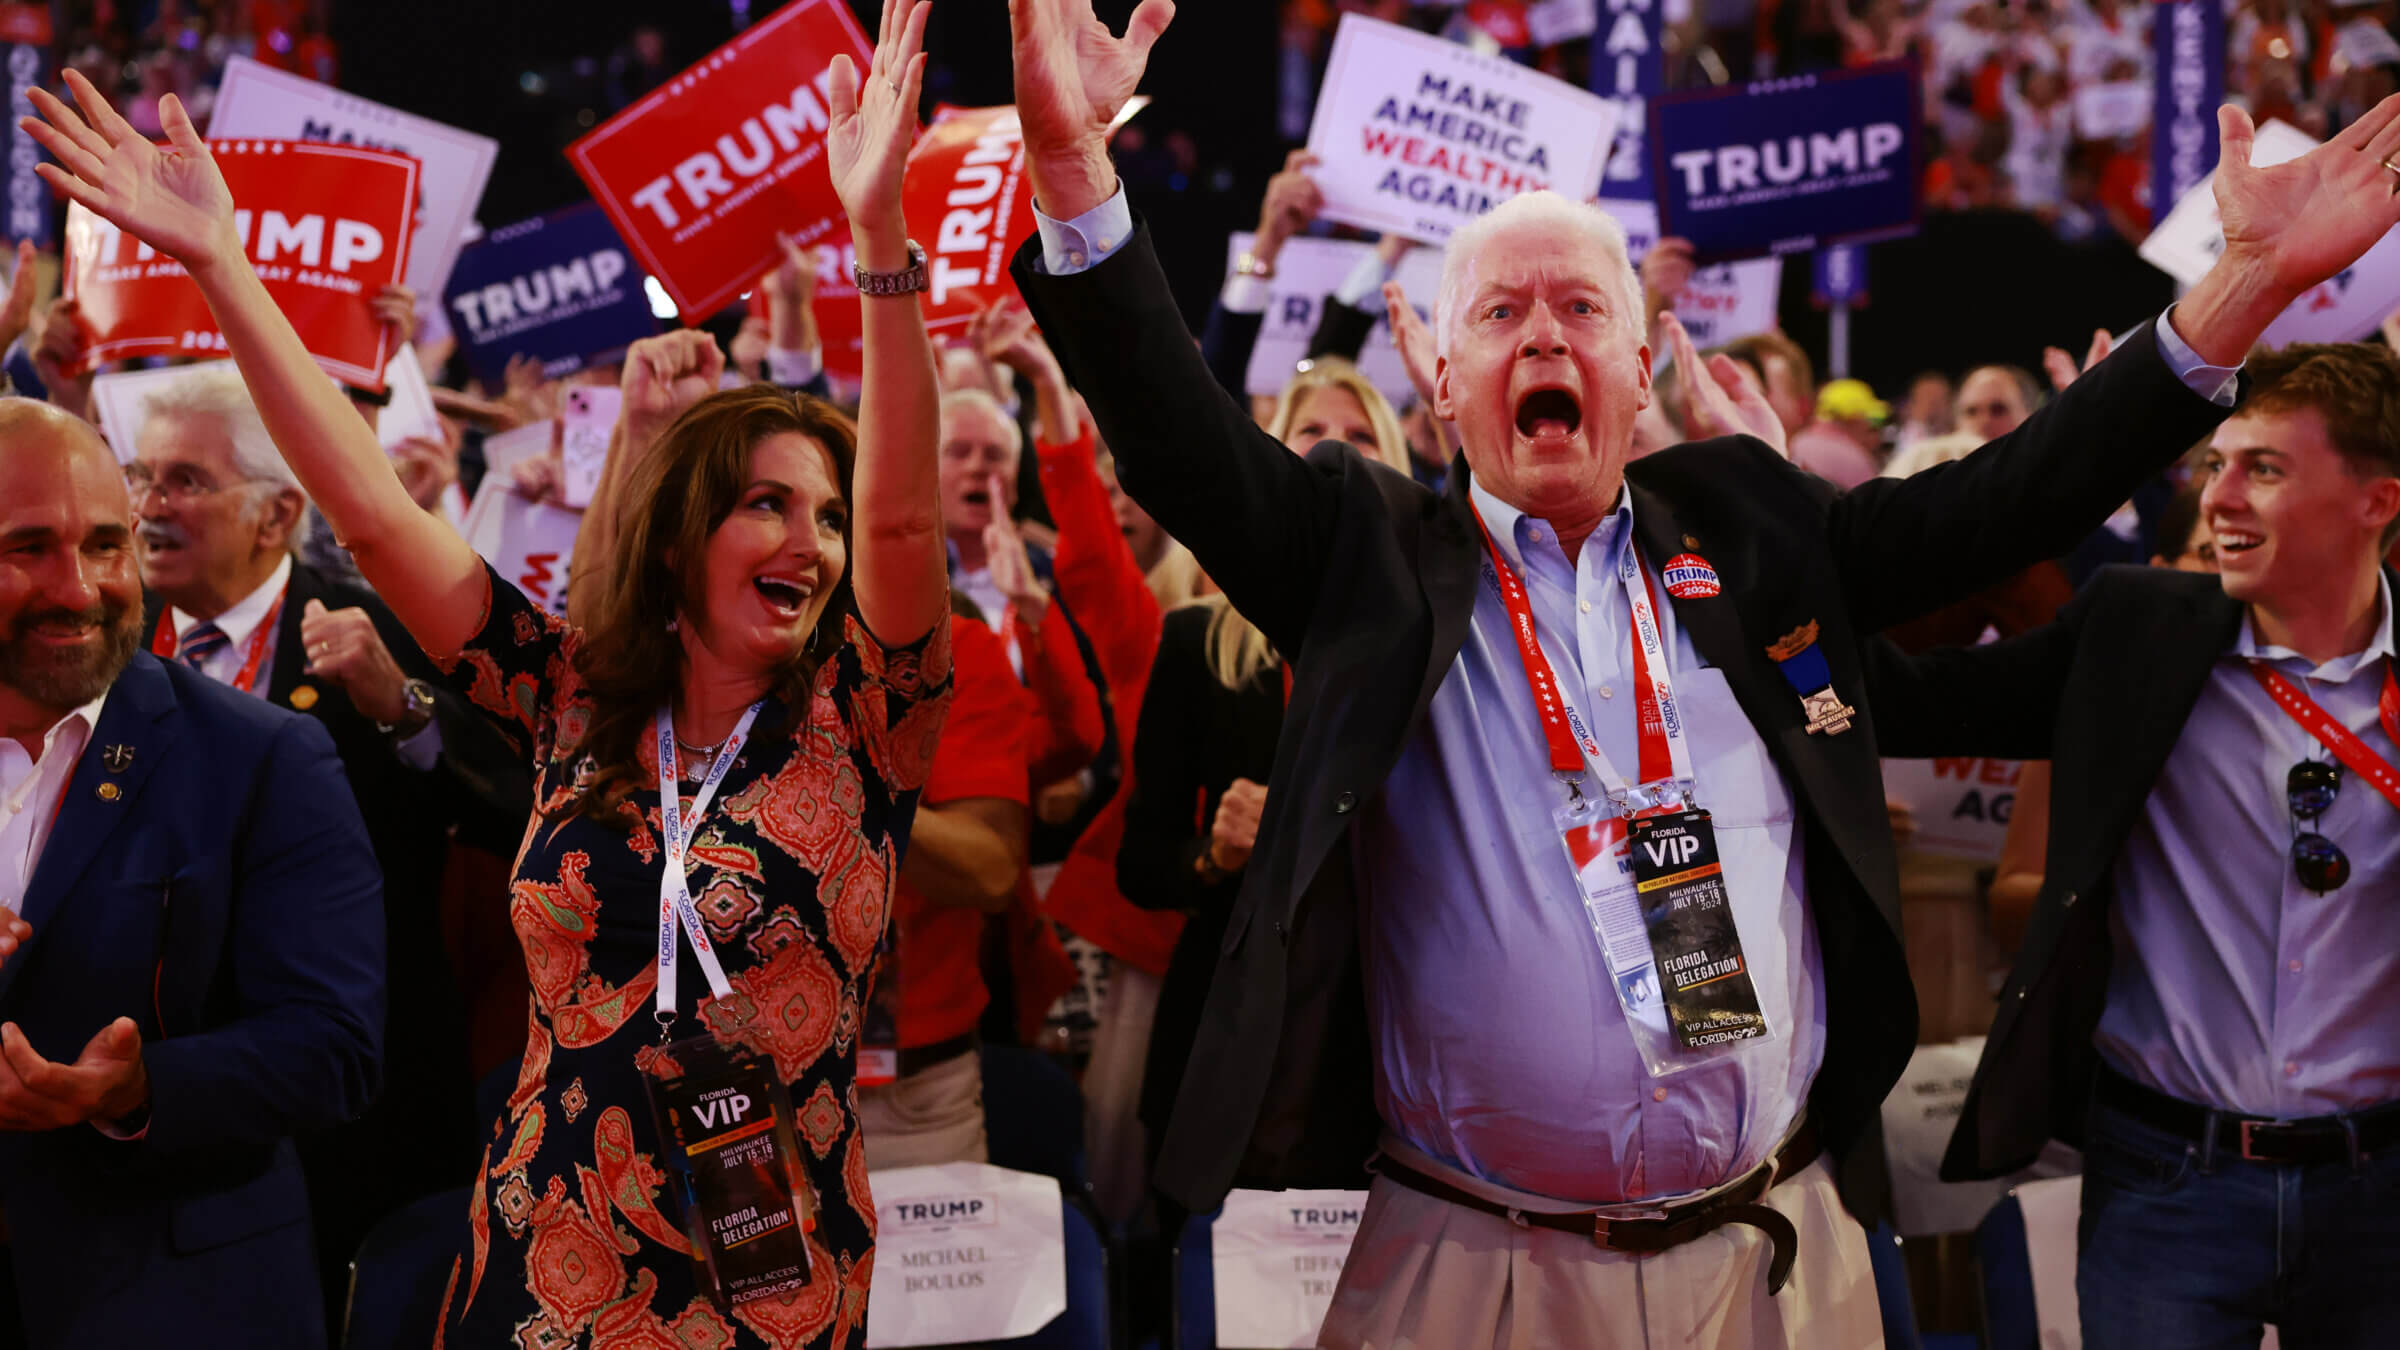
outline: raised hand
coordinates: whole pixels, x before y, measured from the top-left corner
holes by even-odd
[[[76,301],[62,297],[52,299],[45,312],[44,321],[31,352],[31,361],[53,404],[91,421],[91,391],[96,371],[89,359],[90,335],[83,324]]]
[[[1640,269],[1647,311],[1653,313],[1673,308],[1677,299],[1690,284],[1696,270],[1692,245],[1686,239],[1667,237],[1659,240],[1644,256]]]
[[[414,344],[418,329],[415,292],[405,285],[386,285],[370,301],[371,308],[379,322],[391,328],[400,345]]]
[[[848,55],[834,57],[829,73],[828,95],[830,122],[826,143],[831,179],[855,232],[899,225],[902,219],[902,187],[907,156],[914,142],[925,57],[920,48],[929,11],[922,0],[885,0],[879,37],[864,85]]]
[[[685,329],[637,341],[628,349],[620,382],[623,393],[622,410],[629,452],[644,451],[682,412],[717,390],[724,368],[724,355],[712,336],[703,330]]]
[[[1047,614],[1050,597],[1034,571],[1021,535],[1006,508],[1007,484],[999,474],[993,474],[988,487],[994,508],[992,521],[985,526],[984,539],[994,585],[1006,596],[1021,623],[1037,629]]]
[[[329,611],[321,600],[311,598],[305,605],[300,631],[308,661],[306,672],[343,690],[358,711],[377,723],[394,724],[406,717],[405,676],[365,610],[355,606]]]
[[[209,151],[179,99],[171,93],[160,99],[159,113],[169,143],[155,146],[116,112],[88,79],[70,66],[62,76],[82,114],[36,86],[27,92],[39,116],[20,119],[20,125],[59,161],[35,169],[57,191],[192,270],[241,254],[230,192]]]
[[[1010,0],[1016,98],[1038,205],[1055,218],[1070,219],[1104,202],[1114,192],[1115,176],[1105,150],[1107,130],[1140,81],[1152,47],[1174,17],[1174,0],[1144,0],[1131,16],[1124,37],[1114,37],[1093,12],[1091,0]]]
[[[20,241],[15,251],[15,263],[4,302],[0,300],[0,350],[4,350],[15,342],[30,326],[35,297],[37,275],[35,247],[30,240]]]
[[[2054,346],[2045,348],[2042,355],[2043,367],[2055,391],[2062,392],[2084,373],[2108,355],[2114,345],[2110,335],[2104,328],[2095,331],[2081,366],[2064,349]]]
[[[1659,314],[1659,327],[1671,343],[1686,403],[1683,420],[1689,436],[1696,439],[1727,435],[1748,435],[1763,441],[1788,458],[1787,437],[1779,416],[1743,366],[1721,353],[1704,363],[1698,356],[1686,330],[1670,310]]]
[[[1309,226],[1323,210],[1323,192],[1306,171],[1320,162],[1319,157],[1304,149],[1295,149],[1288,154],[1283,170],[1270,179],[1262,201],[1260,217],[1251,251],[1260,261],[1272,265],[1283,243]]]
[[[1399,353],[1419,402],[1429,410],[1435,406],[1436,340],[1430,328],[1409,302],[1399,282],[1386,282],[1382,289],[1392,341]]]
[[[1236,872],[1244,868],[1254,849],[1267,792],[1264,786],[1245,778],[1237,778],[1227,789],[1212,820],[1206,855],[1221,871]]]

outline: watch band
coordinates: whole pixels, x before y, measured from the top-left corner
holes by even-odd
[[[435,702],[432,687],[423,679],[409,678],[403,683],[404,713],[400,720],[390,724],[378,724],[378,730],[385,735],[405,739],[421,731],[432,722],[435,712]]]
[[[854,262],[853,273],[857,289],[862,296],[895,296],[916,293],[928,288],[927,258],[920,245],[912,239],[907,242],[910,263],[906,268],[893,272],[872,272]]]
[[[1275,269],[1272,263],[1262,259],[1249,250],[1244,250],[1237,255],[1234,267],[1235,275],[1255,277],[1265,281],[1275,277]]]

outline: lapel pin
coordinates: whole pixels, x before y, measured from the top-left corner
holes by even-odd
[[[1857,709],[1846,704],[1834,690],[1827,660],[1818,643],[1819,625],[1813,619],[1790,632],[1768,647],[1767,654],[1799,696],[1808,734],[1838,734],[1850,728]]]
[[[1685,548],[1695,550],[1701,546],[1695,535],[1687,533],[1682,536],[1682,543]]]
[[[105,747],[101,757],[105,768],[112,773],[121,773],[126,771],[133,761],[135,752],[134,747],[122,744],[112,744]]]
[[[314,707],[319,700],[319,693],[312,685],[302,684],[295,687],[288,696],[289,705],[298,710],[306,711]]]
[[[118,800],[121,795],[121,790],[115,782],[103,782],[96,790],[98,796],[101,800],[111,802]]]
[[[1718,573],[1705,559],[1693,553],[1682,553],[1670,559],[1660,573],[1669,594],[1676,599],[1685,600],[1714,597],[1723,593]]]

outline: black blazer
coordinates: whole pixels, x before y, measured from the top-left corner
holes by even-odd
[[[1231,1185],[1305,1186],[1354,1175],[1377,1133],[1348,835],[1355,811],[1383,786],[1469,631],[1480,552],[1462,470],[1440,495],[1333,442],[1297,458],[1267,436],[1216,386],[1183,330],[1143,226],[1122,250],[1082,275],[1047,277],[1034,241],[1015,260],[1019,287],[1118,457],[1121,480],[1297,666],[1258,848],[1244,878],[1180,1104],[1158,1162],[1158,1185],[1193,1210],[1211,1209]],[[1727,682],[1796,794],[1823,965],[1827,1045],[1810,1103],[1854,1211],[1876,1214],[1886,1189],[1878,1149],[1861,1148],[1915,1044],[1916,1010],[1898,932],[1897,870],[1884,805],[1876,722],[1863,691],[1861,640],[2064,550],[2222,418],[2223,410],[2187,390],[2166,367],[2147,326],[2018,431],[1961,462],[1905,480],[1877,480],[1841,495],[1757,442],[1733,437],[1655,454],[1627,466],[1642,553],[1654,567],[1687,550],[1708,557],[1722,578],[1720,596],[1674,602],[1679,624]],[[1766,648],[1814,620],[1838,691],[1860,711],[1848,733],[1815,737]]]
[[[1202,1017],[1207,991],[1238,890],[1238,877],[1209,884],[1194,871],[1225,790],[1239,777],[1263,784],[1270,778],[1284,713],[1280,663],[1237,690],[1225,689],[1208,665],[1205,637],[1220,608],[1194,604],[1165,615],[1132,749],[1133,778],[1116,865],[1119,893],[1142,908],[1179,910],[1188,915],[1162,981],[1142,1086],[1140,1114],[1153,1140],[1163,1139]]]
[[[2102,570],[2051,625],[1988,647],[1938,650],[1913,659],[1882,650],[1871,661],[1869,683],[1889,753],[1900,756],[1970,755],[2052,760],[2051,812],[2042,889],[1942,1168],[1954,1180],[2003,1175],[2029,1164],[2052,1136],[2080,1145],[2097,1059],[2093,1043],[2114,961],[2109,922],[2113,866],[2217,661],[2233,650],[2245,612],[2212,575],[2120,565]]]

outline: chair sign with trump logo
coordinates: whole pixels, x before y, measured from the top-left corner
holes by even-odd
[[[1251,1350],[1273,1347],[1314,1347],[1367,1201],[1368,1192],[1343,1190],[1231,1191],[1211,1229],[1217,1344]]]
[[[873,1349],[1013,1340],[1037,1332],[1066,1310],[1066,1267],[1061,1192],[1056,1179],[972,1162],[880,1170],[869,1175],[878,1217],[874,1278],[869,1294],[866,1344]]]
[[[376,318],[370,302],[383,287],[399,283],[408,256],[419,178],[418,161],[404,154],[360,147],[281,141],[223,141],[210,144],[233,199],[236,231],[268,292],[320,365],[344,383],[378,392],[385,389],[383,371],[397,345],[393,331]],[[66,296],[77,301],[90,334],[89,359],[93,364],[149,357],[224,356],[226,347],[202,295],[182,267],[76,203],[68,210]]]

